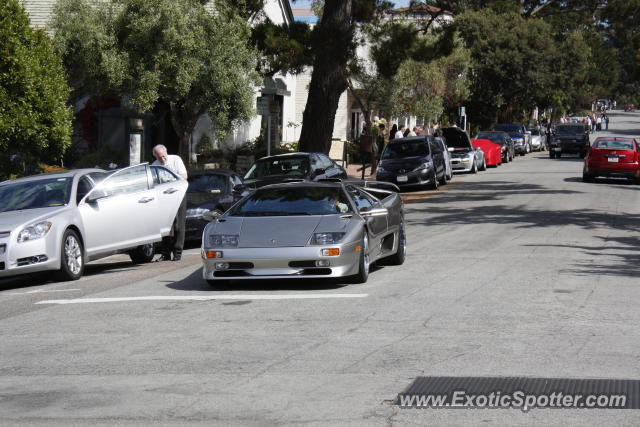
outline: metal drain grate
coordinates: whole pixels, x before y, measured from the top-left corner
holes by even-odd
[[[452,407],[465,406],[452,403],[452,398],[456,392],[462,393],[466,396],[486,396],[497,393],[501,396],[512,395],[519,393],[532,396],[551,395],[556,392],[564,395],[583,396],[578,401],[572,400],[573,405],[541,405],[547,407],[564,407],[587,408],[594,407],[603,408],[612,406],[596,405],[598,396],[625,396],[624,404],[618,404],[615,408],[640,409],[640,380],[602,379],[535,378],[523,377],[417,377],[406,390],[400,393],[394,402],[395,405],[407,406],[440,407]],[[407,400],[416,396],[444,396],[448,398],[438,404],[408,404],[408,402],[418,402],[422,400]],[[594,406],[588,405],[587,396],[594,396]],[[528,405],[539,408],[539,404]],[[476,405],[465,405],[469,407],[479,407]],[[510,407],[515,406],[512,401]]]

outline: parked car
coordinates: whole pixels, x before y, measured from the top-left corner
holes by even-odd
[[[417,136],[392,140],[385,148],[381,155],[381,159],[377,171],[376,180],[390,182],[402,187],[408,186],[425,185],[436,190],[439,184],[446,185],[446,164],[444,154],[433,136]]]
[[[187,203],[186,217],[185,240],[190,241],[200,241],[204,228],[209,221],[203,218],[207,214],[215,213],[220,215],[241,198],[245,189],[242,179],[235,172],[225,169],[210,169],[190,173],[188,178],[189,186],[186,193]]]
[[[523,124],[515,123],[508,123],[504,124],[498,124],[494,126],[494,131],[503,131],[509,134],[514,143],[515,153],[523,156],[532,151],[531,140],[531,134]]]
[[[262,187],[250,193],[219,218],[206,226],[202,243],[203,277],[210,285],[225,284],[229,280],[348,277],[352,282],[362,283],[367,281],[370,265],[380,259],[386,259],[389,263],[398,265],[404,263],[406,252],[405,226],[402,200],[397,192],[380,189],[364,188],[358,183],[340,182],[291,182]]]
[[[491,141],[487,139],[473,139],[472,143],[475,148],[480,148],[483,152],[485,156],[485,162],[487,166],[492,166],[496,167],[502,163],[502,146]]]
[[[634,104],[628,104],[624,106],[624,111],[628,111],[631,112],[635,111],[636,108]]]
[[[262,158],[255,162],[244,176],[244,184],[249,188],[255,189],[265,185],[292,180],[301,180],[316,181],[334,178],[346,179],[347,175],[346,171],[323,153],[316,153],[296,152],[271,156]]]
[[[445,141],[443,137],[439,136],[435,136],[435,141],[438,146],[443,153],[445,162],[446,170],[446,176],[447,182],[453,178],[453,172],[451,164],[451,156]]]
[[[477,134],[475,138],[478,139],[486,139],[497,144],[500,144],[502,148],[502,163],[506,163],[512,161],[515,156],[515,147],[513,142],[510,136],[506,132],[500,131],[482,131]]]
[[[589,147],[589,127],[587,124],[575,123],[570,124],[559,124],[555,126],[549,146],[549,154],[550,158],[560,157],[564,154],[578,154],[584,158]]]
[[[66,280],[76,280],[82,276],[86,262],[122,252],[127,252],[135,263],[151,261],[154,255],[153,244],[170,233],[174,219],[187,189],[187,181],[161,166],[151,167],[147,163],[109,172],[97,169],[82,169],[61,173],[41,175],[0,182],[0,277],[57,269],[59,278]],[[171,174],[172,180],[160,181],[159,175]]]
[[[485,156],[482,150],[473,146],[468,135],[463,129],[456,127],[447,127],[441,129],[451,155],[452,168],[454,172],[464,172],[477,173],[478,170],[486,170]]]
[[[583,182],[592,182],[597,176],[616,177],[623,177],[638,181],[640,180],[640,172],[639,155],[640,147],[638,141],[632,138],[614,137],[598,137],[592,144],[584,161],[583,176]]]
[[[531,143],[532,151],[545,151],[545,145],[546,136],[544,132],[538,127],[533,127],[528,130],[531,132]]]

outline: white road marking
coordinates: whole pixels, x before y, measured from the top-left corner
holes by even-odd
[[[1,295],[19,295],[34,294],[39,293],[60,292],[80,291],[82,289],[67,289],[53,290],[41,289],[37,289],[35,290],[31,290],[31,291],[15,293],[16,292],[10,293],[6,293],[0,294]]]
[[[58,300],[46,300],[37,302],[34,304],[72,304],[95,303],[122,302],[147,301],[199,301],[222,300],[283,300],[306,299],[324,299],[347,298],[365,298],[369,294],[271,294],[230,294],[226,295],[214,295],[210,296],[206,295],[196,296],[153,296],[131,297],[97,298],[62,299]]]

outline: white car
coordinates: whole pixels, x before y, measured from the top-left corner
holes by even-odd
[[[153,245],[171,232],[174,219],[187,189],[188,182],[163,167],[142,164],[111,172],[95,169],[82,169],[61,173],[40,175],[0,182],[0,277],[57,269],[62,280],[77,280],[82,276],[86,262],[121,252],[128,252],[134,262],[148,262],[154,257]]]

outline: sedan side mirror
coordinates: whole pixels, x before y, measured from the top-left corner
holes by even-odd
[[[387,216],[389,212],[387,208],[381,207],[383,208],[373,208],[367,211],[361,211],[360,214],[364,217],[370,217]]]
[[[95,203],[97,200],[105,198],[109,196],[109,195],[105,190],[101,189],[96,189],[89,194],[86,199],[85,199],[87,203]]]

